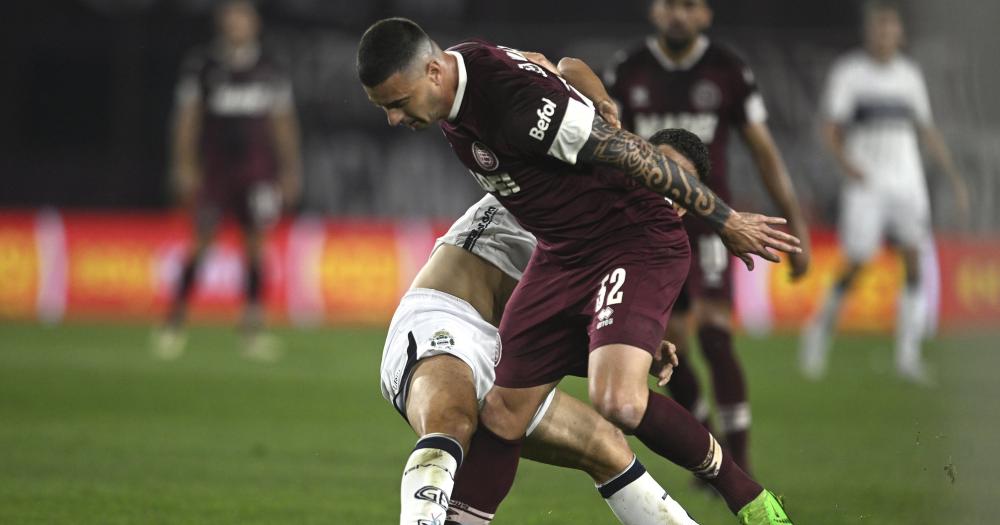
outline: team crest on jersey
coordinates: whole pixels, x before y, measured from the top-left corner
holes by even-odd
[[[631,105],[635,107],[643,107],[648,106],[650,97],[648,89],[644,86],[634,86],[630,91],[630,97]]]
[[[713,82],[706,79],[702,79],[693,86],[691,93],[691,103],[698,111],[711,111],[715,110],[721,105],[722,95],[720,88]]]
[[[498,157],[485,145],[482,143],[477,141],[472,143],[472,151],[474,159],[481,168],[487,171],[493,171],[497,169],[499,165]]]
[[[449,350],[455,345],[455,341],[451,334],[446,330],[440,330],[435,332],[431,338],[430,345],[433,348],[437,350]]]

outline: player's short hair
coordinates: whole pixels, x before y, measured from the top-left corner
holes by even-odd
[[[893,11],[898,15],[902,16],[901,5],[898,1],[892,0],[866,0],[861,4],[861,8],[862,19],[867,22],[874,13],[881,11]]]
[[[356,66],[359,78],[364,86],[375,87],[397,72],[404,70],[422,50],[431,44],[430,38],[417,23],[405,18],[396,17],[381,20],[375,23],[366,30],[359,43]]]
[[[649,138],[649,142],[653,145],[669,145],[689,160],[695,168],[698,177],[704,181],[709,175],[711,170],[711,163],[708,149],[698,136],[688,130],[677,128],[666,128],[658,131]]]

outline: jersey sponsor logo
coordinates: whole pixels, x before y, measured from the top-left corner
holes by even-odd
[[[215,87],[210,96],[208,105],[211,112],[222,116],[246,116],[261,115],[269,112],[274,98],[272,91],[267,85],[260,83],[255,83],[244,85],[222,84]]]
[[[496,155],[483,143],[477,141],[472,143],[472,151],[473,157],[477,164],[483,169],[487,171],[495,171],[499,165],[499,161]]]
[[[481,187],[484,190],[492,194],[497,194],[501,196],[508,196],[518,193],[521,189],[517,183],[510,177],[509,173],[505,173],[484,174],[469,170]]]
[[[712,144],[717,129],[719,118],[715,113],[678,113],[674,114],[638,113],[635,116],[635,128],[636,134],[642,137],[649,137],[661,129],[668,128],[682,128],[687,129],[696,134],[706,144]]]
[[[433,334],[430,341],[430,346],[436,350],[445,351],[449,351],[455,346],[455,341],[452,335],[446,330],[439,330]]]
[[[722,93],[720,88],[713,82],[707,79],[701,79],[692,88],[690,95],[692,105],[699,111],[714,111],[720,107],[722,99]]]
[[[529,131],[529,136],[539,141],[544,140],[546,131],[549,129],[552,117],[555,113],[556,103],[547,98],[542,97],[543,106],[536,111],[538,119],[535,125]]]

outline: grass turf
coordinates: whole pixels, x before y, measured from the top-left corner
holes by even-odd
[[[376,379],[383,333],[375,330],[278,331],[290,349],[286,359],[272,366],[240,359],[237,335],[229,328],[199,327],[191,331],[188,353],[175,363],[155,362],[146,351],[149,329],[141,326],[0,324],[0,523],[394,523],[397,519],[399,474],[415,437],[380,395]],[[939,371],[941,387],[926,390],[899,382],[891,374],[891,340],[880,337],[844,337],[839,340],[828,380],[817,384],[805,382],[795,374],[793,337],[737,340],[749,376],[754,409],[752,448],[757,477],[784,498],[797,524],[975,524],[996,522],[1000,503],[1000,423],[995,405],[1000,393],[995,374],[1000,366],[994,335],[962,335],[929,343],[928,355]],[[584,474],[524,462],[496,524],[616,523]],[[688,475],[636,446],[642,460],[654,475],[701,524],[734,523],[722,502],[690,487]],[[569,380],[564,385],[577,396],[584,391],[581,380]]]

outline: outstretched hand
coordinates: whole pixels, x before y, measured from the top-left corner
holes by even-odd
[[[653,362],[650,369],[650,373],[657,377],[657,385],[662,387],[668,383],[672,375],[673,370],[679,363],[676,351],[676,346],[668,341],[662,340],[660,346],[653,355]]]
[[[801,253],[800,240],[793,235],[774,229],[770,225],[784,225],[787,221],[783,218],[773,217],[752,213],[742,213],[734,211],[727,219],[719,234],[723,242],[731,253],[742,260],[750,271],[754,269],[753,254],[771,262],[780,262],[780,258],[771,249],[791,254]]]

